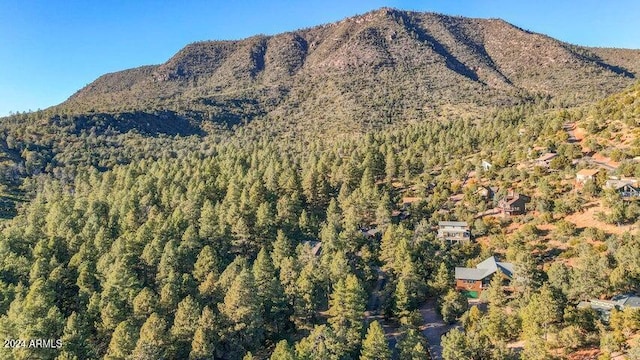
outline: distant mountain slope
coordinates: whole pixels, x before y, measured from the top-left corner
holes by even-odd
[[[619,162],[640,156],[640,82],[622,91],[612,95],[587,107],[581,120],[578,125],[586,130],[585,145],[589,149],[600,152],[610,157],[615,161]],[[635,172],[635,167],[625,166],[627,176]],[[640,172],[632,174],[639,176]]]
[[[532,33],[497,19],[474,19],[429,13],[408,12],[385,8],[335,23],[272,36],[257,36],[242,40],[203,42],[188,45],[162,65],[143,67],[105,75],[75,94],[60,107],[66,110],[80,113],[92,110],[105,112],[146,111],[151,109],[196,110],[204,120],[235,123],[256,118],[286,119],[287,125],[307,129],[344,131],[359,130],[399,121],[421,120],[433,117],[443,105],[454,104],[463,112],[491,105],[511,104],[533,94],[549,96],[574,104],[602,97],[631,84],[640,69],[640,50],[594,49],[570,45],[540,34]]]

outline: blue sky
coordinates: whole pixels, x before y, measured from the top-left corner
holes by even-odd
[[[331,0],[318,1],[254,0],[231,1],[175,0],[107,0],[97,1],[75,0],[0,0],[0,116],[16,111],[34,110],[58,104],[102,74],[139,66],[164,62],[186,44],[199,40],[238,39],[260,33],[272,34],[334,21],[385,6],[409,10],[428,11],[482,18],[502,18],[520,27],[579,45],[640,48],[640,28],[637,17],[640,12],[640,2],[636,0],[618,0],[608,5],[603,1],[588,0],[576,1],[439,0],[427,1]]]

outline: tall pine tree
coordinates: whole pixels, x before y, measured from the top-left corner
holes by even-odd
[[[362,348],[360,358],[360,360],[389,360],[391,357],[391,353],[382,328],[378,321],[375,321],[370,324],[365,338],[362,344]]]
[[[359,281],[355,275],[349,274],[345,280],[339,280],[335,286],[330,300],[329,317],[328,321],[340,342],[344,345],[344,354],[354,354],[360,345],[360,341],[362,337],[364,313],[366,302],[365,293]]]
[[[248,350],[256,348],[262,341],[264,335],[263,322],[260,300],[256,295],[257,291],[252,273],[244,268],[234,280],[224,298],[224,302],[218,305],[221,313],[229,325],[223,335],[223,340],[230,353],[242,353]]]

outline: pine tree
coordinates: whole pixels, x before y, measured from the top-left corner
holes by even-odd
[[[522,322],[522,329],[525,339],[532,339],[536,337],[542,337],[546,340],[547,334],[550,332],[552,325],[560,321],[562,313],[562,309],[558,301],[549,286],[545,283],[538,293],[532,295],[528,304],[521,312]]]
[[[482,313],[476,305],[474,305],[466,312],[465,312],[461,318],[461,322],[466,332],[467,331],[474,331],[478,329],[481,325]]]
[[[355,275],[348,275],[345,280],[338,281],[331,296],[329,311],[328,312],[330,316],[328,320],[338,339],[345,344],[344,353],[352,353],[358,348],[362,334],[364,314],[366,300],[364,291],[359,281]]]
[[[303,193],[306,198],[308,203],[313,205],[317,204],[319,196],[318,192],[319,184],[318,178],[319,176],[312,163],[311,166],[311,170],[307,172],[303,179],[302,183]]]
[[[316,269],[314,265],[310,262],[301,270],[299,276],[295,281],[294,304],[294,309],[293,320],[298,328],[310,328],[315,317],[319,302],[318,289],[315,273]]]
[[[50,282],[43,279],[37,279],[30,287],[23,301],[19,299],[14,300],[15,304],[12,303],[7,315],[14,323],[13,333],[9,338],[19,339],[58,338],[62,336],[65,324],[63,315],[55,304],[56,295],[53,290]],[[38,356],[50,356],[56,349],[35,349],[27,348],[20,351],[27,358],[32,358]]]
[[[308,238],[308,237],[312,236],[311,231],[311,221],[308,214],[307,215],[307,211],[303,209],[299,217],[298,222],[298,227],[303,236]]]
[[[379,228],[385,229],[391,222],[391,215],[390,204],[391,202],[389,198],[388,194],[385,194],[382,200],[379,201],[375,213],[375,221]]]
[[[67,319],[62,338],[61,338],[64,345],[60,357],[70,359],[74,357],[78,359],[93,358],[97,356],[92,345],[93,338],[91,332],[92,331],[87,314],[80,314],[73,312]],[[137,339],[137,334],[135,336]]]
[[[503,278],[500,274],[496,274],[491,280],[490,284],[487,290],[482,295],[486,294],[486,298],[488,302],[490,307],[495,307],[502,308],[506,303],[506,297],[504,293],[502,282]]]
[[[198,327],[195,332],[191,344],[191,350],[189,354],[189,360],[205,360],[214,359],[215,349],[207,337],[207,330],[203,329],[202,327]]]
[[[288,303],[292,304],[295,300],[297,293],[297,287],[296,283],[299,279],[299,265],[294,257],[289,256],[282,259],[280,266],[280,270],[279,277],[285,293],[287,297]]]
[[[468,307],[468,302],[465,296],[459,292],[455,290],[451,289],[442,299],[440,305],[440,312],[445,322],[452,323],[466,311]]]
[[[232,353],[245,351],[256,347],[261,343],[263,336],[263,321],[259,299],[256,295],[257,291],[252,273],[244,268],[234,280],[224,298],[224,302],[218,305],[222,316],[228,321],[230,325],[223,337],[223,341],[229,346]]]
[[[360,360],[383,360],[391,358],[391,353],[382,328],[378,321],[375,321],[370,324],[365,338],[362,344],[362,348],[360,358]]]
[[[145,287],[143,290],[138,293],[134,299],[133,304],[133,314],[137,320],[141,321],[147,318],[154,312],[158,311],[158,298],[156,294],[150,289]]]
[[[261,305],[262,314],[265,322],[268,326],[268,329],[271,334],[278,334],[279,330],[284,326],[284,321],[287,317],[287,305],[284,290],[276,273],[276,271],[265,248],[262,248],[253,265],[253,273],[257,290],[257,295]]]
[[[423,297],[423,285],[418,278],[416,269],[411,257],[407,255],[404,259],[403,265],[400,271],[399,277],[394,296],[395,309],[396,315],[402,319],[407,317],[411,311],[416,308],[418,300]]]
[[[327,208],[326,213],[326,221],[327,225],[331,226],[339,230],[340,225],[342,222],[342,214],[338,203],[335,198],[332,198]]]
[[[386,229],[382,236],[380,254],[380,259],[383,264],[382,269],[385,271],[393,271],[395,268],[395,261],[397,241],[394,234],[395,230],[395,225],[389,225]]]
[[[398,343],[399,354],[399,358],[403,360],[417,360],[430,359],[426,349],[427,344],[425,339],[418,329],[412,328],[407,328],[404,334]]]
[[[257,210],[256,215],[256,226],[258,234],[263,238],[267,237],[271,238],[272,234],[275,217],[275,215],[269,202],[264,201],[260,204]]]
[[[469,347],[464,333],[458,329],[454,328],[442,336],[441,347],[442,345],[442,356],[444,360],[472,359]]]
[[[164,285],[171,275],[177,273],[180,266],[178,263],[179,258],[178,253],[178,243],[174,240],[170,240],[164,246],[158,267],[158,272],[156,276],[156,280],[159,285]]]
[[[444,262],[441,262],[435,275],[432,280],[429,281],[429,286],[432,292],[436,297],[443,296],[451,287],[454,282],[453,276],[449,270]]]
[[[277,232],[276,239],[273,244],[273,249],[271,255],[272,263],[276,269],[280,269],[280,265],[283,259],[293,254],[292,250],[292,246],[290,241],[285,235],[283,231],[280,228]]]
[[[168,313],[172,312],[176,307],[181,298],[180,279],[176,273],[172,272],[164,282],[164,285],[160,288],[159,305],[162,310]]]
[[[295,355],[294,350],[291,348],[286,340],[281,340],[276,346],[269,359],[272,360],[295,360],[297,359]]]
[[[199,237],[198,231],[194,225],[189,225],[184,232],[180,243],[178,247],[178,253],[179,259],[178,261],[181,266],[179,269],[181,273],[186,271],[188,269],[184,264],[193,264],[197,261],[198,254],[201,249],[201,241]]]
[[[216,346],[217,346],[218,342],[217,334],[219,330],[215,320],[215,316],[213,312],[209,307],[205,307],[198,322],[198,326],[194,334],[191,344],[191,351],[189,355],[189,360],[209,360],[214,358]]]
[[[140,335],[133,352],[133,357],[138,360],[153,360],[165,358],[166,356],[169,343],[167,332],[167,322],[155,313],[152,313],[140,329]]]
[[[509,325],[507,316],[504,312],[502,307],[494,306],[490,306],[488,311],[485,317],[485,321],[484,330],[487,336],[495,343],[502,341],[508,340],[511,334],[510,333],[508,325]]]
[[[138,339],[139,330],[130,319],[120,323],[113,332],[105,358],[109,360],[124,360],[130,355],[136,346],[136,343]]]
[[[332,360],[345,359],[347,355],[342,348],[344,347],[336,337],[331,328],[325,325],[316,325],[309,334],[309,335],[298,342],[295,347],[296,355],[297,359],[304,360],[323,360],[327,359]]]
[[[189,352],[189,345],[192,340],[197,327],[201,311],[199,306],[195,300],[190,296],[188,296],[179,303],[176,311],[173,324],[170,330],[172,341],[172,346],[174,349],[174,353],[177,358],[186,358]]]
[[[202,301],[208,303],[217,303],[221,301],[222,297],[218,282],[218,276],[214,272],[208,274],[204,281],[198,286],[198,293]]]
[[[219,260],[216,254],[211,246],[207,244],[200,252],[195,263],[193,271],[193,275],[196,280],[200,283],[204,281],[209,273],[213,272],[216,273],[218,272]]]
[[[339,251],[331,254],[327,253],[322,258],[323,261],[328,260],[330,261],[329,266],[329,279],[331,283],[335,284],[341,279],[345,279],[351,272],[351,268],[348,261],[347,256],[343,251]]]
[[[385,164],[385,172],[386,180],[389,184],[390,183],[392,182],[393,178],[397,176],[397,171],[398,169],[396,156],[393,150],[388,150],[386,155]]]
[[[251,232],[247,222],[242,216],[232,225],[233,241],[232,239],[233,252],[237,254],[255,254],[254,249],[255,244],[251,235]]]
[[[394,293],[394,312],[397,317],[401,319],[405,317],[409,314],[411,310],[412,296],[409,286],[405,280],[406,279],[400,279],[397,284]]]

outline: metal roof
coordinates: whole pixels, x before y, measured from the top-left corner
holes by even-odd
[[[467,222],[457,221],[440,221],[438,224],[438,226],[443,227],[449,226],[450,227],[468,227],[468,226]]]
[[[479,263],[475,268],[455,267],[455,278],[458,279],[477,280],[481,280],[495,273],[498,269],[508,277],[513,278],[514,268],[513,264],[504,262],[497,262],[494,256],[492,256]]]
[[[626,186],[630,186],[635,188],[637,184],[637,180],[635,179],[610,179],[605,182],[605,187],[607,188],[611,188],[617,190]]]
[[[455,267],[455,279],[475,280],[480,280],[484,279],[487,275],[487,270],[483,269],[468,268],[460,267]]]
[[[623,307],[640,308],[640,297],[632,294],[622,294],[624,295],[619,295],[615,296],[610,300],[614,302],[618,305]]]

